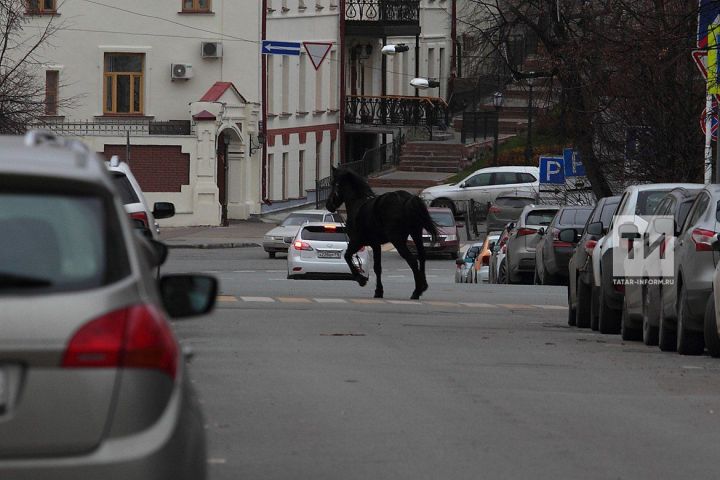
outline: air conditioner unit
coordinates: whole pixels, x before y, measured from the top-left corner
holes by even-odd
[[[201,54],[202,58],[218,58],[222,57],[222,51],[223,51],[221,42],[201,42]]]
[[[183,64],[177,63],[179,64],[171,64],[171,76],[172,80],[179,79],[186,80],[193,77],[193,70],[192,65],[188,64]]]

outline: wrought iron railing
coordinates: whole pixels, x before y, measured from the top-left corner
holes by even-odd
[[[420,0],[346,0],[345,17],[346,21],[369,22],[380,22],[390,24],[419,24]]]
[[[40,122],[35,126],[49,129],[61,135],[74,136],[126,136],[129,132],[129,136],[168,135],[172,136],[179,135],[192,135],[192,126],[189,120],[158,121],[142,119],[100,119],[88,121],[48,121]]]
[[[449,111],[447,103],[441,98],[433,97],[387,96],[347,96],[345,120],[346,124],[377,125],[413,126],[419,125],[447,127]]]
[[[361,160],[344,163],[342,167],[352,170],[360,175],[366,177],[372,174],[382,172],[393,168],[399,164],[402,144],[404,143],[404,136],[398,134],[392,142],[386,143],[372,149],[367,150]],[[316,209],[325,208],[325,203],[332,189],[332,177],[326,177],[316,181]]]

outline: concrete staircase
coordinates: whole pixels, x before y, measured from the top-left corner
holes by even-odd
[[[463,144],[456,143],[420,142],[406,143],[402,148],[398,170],[402,171],[447,173],[452,174],[456,173],[464,167],[466,163],[467,149]]]

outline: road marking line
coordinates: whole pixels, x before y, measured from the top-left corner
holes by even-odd
[[[532,305],[516,304],[499,304],[496,306],[509,309],[513,309],[530,310],[535,309],[536,307]]]
[[[423,301],[422,303],[429,305],[436,306],[453,306],[457,307],[461,305],[460,304],[444,301]]]
[[[388,252],[394,250],[394,246],[391,244],[386,244],[381,247],[381,251],[384,252]]]
[[[313,298],[314,301],[318,303],[346,303],[346,300],[337,298]]]
[[[215,299],[219,302],[236,302],[238,301],[237,297],[230,295],[218,295]]]
[[[226,463],[226,459],[222,458],[208,458],[207,461],[208,464],[224,464]]]
[[[474,308],[498,308],[498,306],[496,305],[484,303],[460,303],[460,305],[461,305]]]
[[[265,270],[266,273],[280,273],[285,272],[285,270]]]
[[[387,278],[406,278],[406,276],[404,275],[388,275]]]
[[[533,307],[550,310],[567,310],[568,306],[548,305],[532,305]]]
[[[393,304],[404,305],[422,305],[422,303],[418,301],[406,300],[387,300],[387,303]]]
[[[255,273],[258,271],[254,270],[238,270],[231,273]]]
[[[385,302],[384,300],[376,299],[350,299],[351,302],[359,304],[384,304]]]
[[[276,297],[276,301],[277,300],[283,303],[312,303],[310,299],[306,298],[298,297]]]
[[[276,301],[275,300],[269,297],[239,297],[245,302],[256,302],[269,303],[273,303]]]

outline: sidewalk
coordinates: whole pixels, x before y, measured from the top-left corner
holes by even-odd
[[[169,227],[161,228],[160,239],[170,248],[200,248],[204,249],[221,248],[236,248],[261,247],[264,234],[277,224],[268,219],[261,221],[231,221],[230,225],[226,227],[211,226],[199,227]]]

